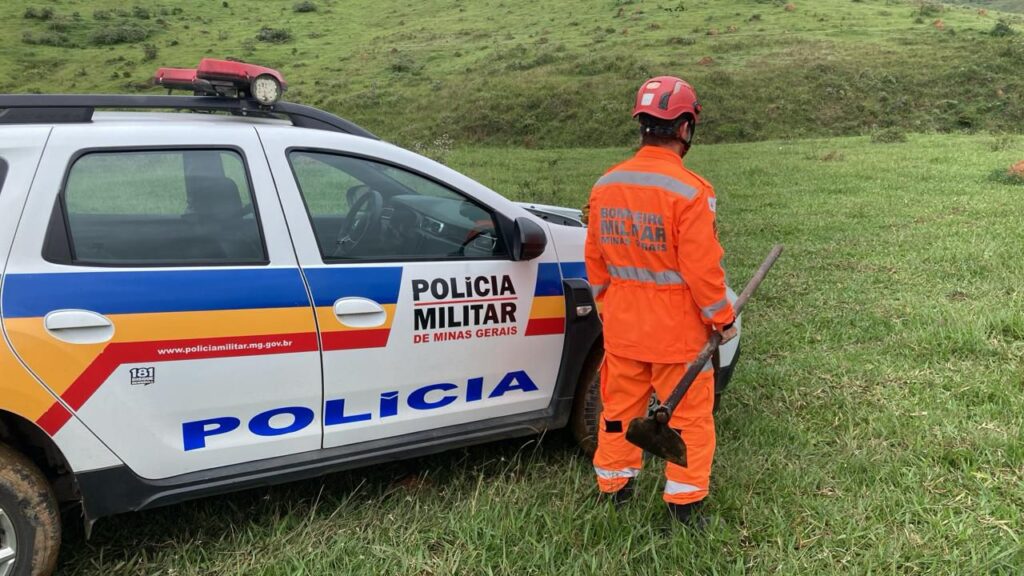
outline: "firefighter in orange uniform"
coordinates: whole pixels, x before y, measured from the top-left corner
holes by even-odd
[[[717,239],[715,223],[716,202],[712,185],[683,165],[682,159],[689,150],[701,110],[694,88],[679,78],[664,76],[645,81],[637,96],[633,116],[640,121],[643,146],[632,158],[612,168],[596,182],[590,197],[586,255],[587,273],[603,313],[606,356],[601,371],[601,395],[603,404],[594,463],[600,492],[618,504],[632,496],[634,479],[642,466],[642,450],[627,441],[623,432],[633,418],[645,415],[652,390],[661,400],[667,397],[706,342],[711,330],[721,331],[724,342],[735,336],[734,311],[726,295],[725,275],[721,263],[724,252]],[[666,464],[664,498],[674,519],[692,525],[703,525],[698,510],[707,493],[715,444],[713,371],[710,364],[697,378],[669,422],[671,428],[680,431],[688,451],[688,467]]]

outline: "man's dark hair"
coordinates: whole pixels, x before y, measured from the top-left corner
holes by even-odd
[[[688,113],[671,120],[666,120],[642,113],[639,117],[642,145],[667,145],[678,141],[677,135],[679,127],[686,122],[689,126],[690,140],[692,141],[695,126],[692,118]]]

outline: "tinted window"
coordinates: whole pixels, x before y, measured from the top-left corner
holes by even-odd
[[[504,257],[506,252],[492,214],[489,210],[458,192],[413,172],[369,160],[319,152],[294,151],[289,154],[289,160],[308,209],[324,260],[427,260]]]
[[[267,260],[244,161],[238,153],[228,150],[153,150],[89,153],[77,159],[68,173],[63,200],[74,263],[148,266],[263,263]]]

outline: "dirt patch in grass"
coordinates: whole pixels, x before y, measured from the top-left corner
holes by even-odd
[[[1010,166],[1007,172],[1007,177],[1012,181],[1019,183],[1024,183],[1024,160],[1021,160]]]
[[[961,302],[969,300],[969,295],[965,292],[961,290],[953,290],[947,294],[947,299],[954,302]]]

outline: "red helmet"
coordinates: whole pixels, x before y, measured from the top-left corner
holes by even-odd
[[[636,102],[633,112],[633,117],[643,114],[647,114],[656,118],[666,120],[673,120],[685,114],[691,115],[696,123],[699,119],[702,108],[699,102],[695,91],[690,84],[679,78],[671,76],[660,76],[647,80],[641,87],[636,98]]]

